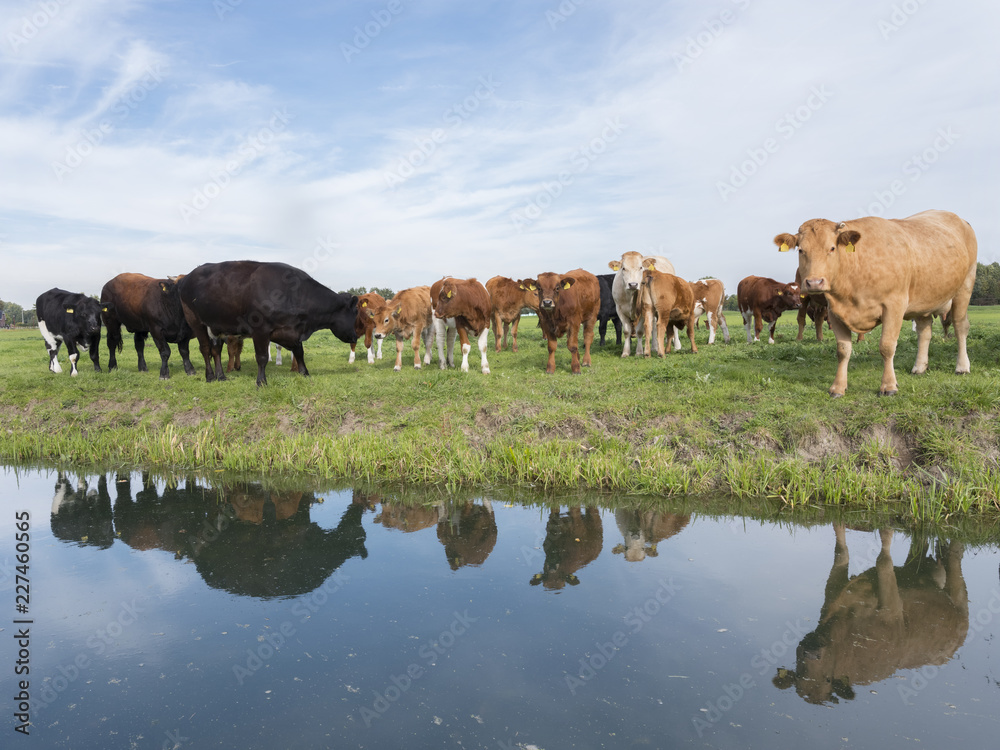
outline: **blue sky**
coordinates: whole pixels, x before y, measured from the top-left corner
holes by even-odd
[[[160,1],[124,0],[0,0],[0,298],[30,306],[39,293],[54,286],[93,294],[124,270],[162,276],[184,273],[204,262],[243,258],[292,262],[332,288],[427,285],[443,275],[525,277],[580,267],[603,274],[609,261],[632,249],[667,256],[686,279],[717,275],[731,292],[750,273],[791,280],[795,256],[778,253],[770,239],[812,218],[903,217],[931,207],[952,210],[974,225],[982,263],[997,261],[1000,98],[1000,9],[984,0],[848,0],[834,5],[768,0],[647,2],[638,0],[299,2],[288,8],[261,0]]]

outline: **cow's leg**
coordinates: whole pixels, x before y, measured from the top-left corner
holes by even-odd
[[[932,315],[926,315],[913,320],[917,335],[917,353],[915,363],[911,371],[912,374],[921,374],[925,372],[929,361],[929,346],[932,335]]]
[[[401,372],[401,358],[403,346],[403,339],[400,334],[396,334],[396,349],[397,353],[394,371]],[[414,340],[418,341],[415,333],[414,335]],[[419,347],[419,343],[417,343],[417,347]]]
[[[492,313],[492,320],[493,324],[492,326],[494,334],[495,350],[498,353],[501,349],[501,338],[503,327],[502,329],[503,324],[498,310],[494,310]]]
[[[837,341],[837,355],[838,363],[834,381],[829,390],[831,397],[837,398],[843,396],[847,387],[847,375],[848,365],[852,352],[852,332],[840,319],[831,312],[829,316],[829,321]]]
[[[457,332],[461,346],[462,357],[461,368],[461,372],[468,372],[468,357],[471,350],[471,346],[469,342],[468,334],[464,326],[457,326]]]
[[[828,619],[831,607],[838,601],[840,595],[849,583],[849,554],[846,542],[845,528],[844,524],[834,524],[835,536],[835,548],[834,561],[825,588],[824,602],[821,608],[819,622],[824,622]]]
[[[503,333],[502,338],[502,342],[498,340],[496,350],[498,352],[507,347],[508,337],[512,327],[512,322],[502,322],[502,329]]]
[[[222,352],[223,340],[220,338],[210,338],[210,350],[212,358],[214,362],[216,379],[220,381],[226,380],[225,374],[223,370],[222,361]]]
[[[283,364],[282,357],[282,348],[279,344],[275,344],[276,353],[275,354],[275,362],[276,366],[280,366]]]
[[[228,357],[228,362],[226,370],[227,373],[241,369],[241,356],[243,348],[243,336],[228,336],[226,339],[226,346]]]
[[[447,334],[447,339],[446,354],[448,367],[454,367],[454,357],[455,339],[458,334],[457,321],[455,325],[446,328]]]
[[[581,364],[585,367],[591,367],[591,346],[594,338],[596,318],[584,322],[583,326],[584,342],[584,356]]]
[[[616,333],[616,346],[621,346],[622,342],[622,324],[619,318],[615,315],[612,320]]]
[[[824,309],[816,312],[815,324],[817,341],[822,342],[823,340],[823,324],[828,312]]]
[[[75,341],[70,337],[65,341],[67,352],[71,367],[71,376],[75,378],[78,374],[78,372],[76,364],[79,358],[79,351]]]
[[[633,334],[633,330],[632,321],[626,316],[622,316],[619,310],[619,316],[622,326],[622,358],[628,358],[631,354],[631,338]]]
[[[721,327],[723,331],[723,337],[726,344],[730,344],[730,334],[728,328],[727,322],[724,314],[720,307],[720,309],[717,315],[718,323]]]
[[[967,338],[970,327],[968,316],[968,307],[975,279],[976,265],[970,271],[965,282],[953,300],[951,309],[942,318],[943,327],[946,320],[950,321],[954,329],[958,345],[957,357],[956,374],[965,374],[971,371],[970,363],[967,352]],[[947,335],[947,326],[945,326],[945,335]]]
[[[799,309],[797,314],[798,332],[796,339],[798,341],[802,340],[806,324],[807,314],[807,303],[804,303]]]
[[[488,337],[489,332],[488,329],[484,329],[480,334],[478,338],[478,346],[481,358],[481,369],[483,374],[490,374],[489,364],[487,359]]]
[[[177,342],[178,351],[181,357],[184,371],[188,375],[195,375],[195,369],[190,360],[190,349],[189,345],[190,339],[183,339]]]
[[[903,320],[901,311],[890,309],[883,307],[882,324],[882,330],[879,343],[879,351],[883,358],[884,367],[881,387],[878,395],[894,395],[898,392],[898,388],[894,368],[894,357],[898,339],[901,329]]]
[[[420,338],[423,338],[425,355],[423,360],[423,364],[430,364],[432,357],[433,326],[427,326],[422,330]],[[415,353],[417,357],[417,361],[415,364],[416,369],[420,369],[419,360],[419,341],[415,335],[414,342],[416,344]]]
[[[40,332],[43,337],[49,357],[49,367],[50,371],[57,374],[62,372],[62,368],[58,361],[57,356],[61,341],[51,334],[43,320],[39,320],[39,328]]]
[[[103,316],[107,334],[106,340],[109,351],[108,372],[117,369],[116,353],[122,349],[123,344],[120,321],[109,313],[105,312]]]
[[[512,351],[517,353],[517,333],[520,319],[520,315],[518,314],[511,323]],[[505,336],[506,339],[506,333]]]
[[[687,324],[689,340],[690,341],[692,353],[697,353],[698,350],[695,341],[694,333],[695,325],[694,326],[695,321],[693,317],[689,319]]]
[[[769,322],[769,326],[768,331],[769,331],[768,342],[770,344],[775,344],[775,331],[778,318],[776,316],[775,319]]]
[[[432,324],[438,352],[440,369],[447,369],[448,365],[445,353],[445,338],[447,334],[447,322],[443,319],[434,317]]]
[[[160,379],[165,380],[170,378],[168,362],[171,353],[169,345],[160,333],[153,333],[152,338],[161,358]]]
[[[605,344],[605,340],[609,319],[601,316],[599,323],[598,329],[599,339],[599,344],[602,348]]]
[[[719,326],[716,318],[710,310],[706,311],[706,324],[709,335],[708,344],[714,344],[716,333],[716,328]]]
[[[147,336],[147,332],[138,332],[134,334],[134,343],[137,354],[139,372],[147,372],[148,370],[144,356],[144,352],[145,340]]]
[[[88,353],[94,365],[95,372],[101,372],[99,352],[100,338],[100,333],[99,331],[90,338],[87,347]]]
[[[650,335],[654,336],[658,335],[657,324],[652,306],[647,306],[644,312],[643,327],[647,336],[647,345],[643,353],[640,346],[640,341],[637,335],[637,357],[641,353],[646,358],[650,358],[652,353],[652,348],[649,344],[648,340]],[[634,327],[639,328],[638,324]]]
[[[681,344],[679,334],[679,329],[674,325],[673,330],[672,340],[674,351],[681,351]],[[694,327],[692,324],[691,328],[691,332],[693,333]],[[711,329],[709,325],[710,331]]]
[[[876,559],[877,595],[877,602],[876,615],[880,621],[888,623],[902,630],[904,618],[903,609],[903,602],[898,587],[896,572],[891,558],[890,549],[893,533],[892,529],[880,529],[881,549]]]
[[[266,373],[266,368],[269,358],[270,339],[265,333],[259,333],[253,336],[253,341],[255,352],[255,357],[258,368],[258,372],[256,381],[256,385],[260,387],[267,384]]]
[[[352,364],[355,362],[356,354],[356,342],[350,344],[350,351],[348,364]]]
[[[374,364],[374,354],[372,346],[373,342],[373,330],[371,326],[366,327],[364,342],[367,355],[368,364]]]
[[[752,310],[746,309],[747,310],[742,309],[740,310],[744,323],[747,341],[748,344],[753,343],[753,334],[752,330],[753,320],[753,314]]]
[[[557,346],[557,339],[553,338],[547,338],[548,356],[548,360],[546,370],[546,374],[555,374],[555,354]]]

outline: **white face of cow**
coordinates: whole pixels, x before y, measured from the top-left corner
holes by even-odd
[[[621,259],[609,262],[609,268],[617,272],[621,278],[622,282],[622,288],[631,291],[637,291],[641,284],[643,272],[643,256],[637,252],[631,251],[623,254]]]
[[[833,291],[837,283],[841,261],[845,253],[857,251],[855,246],[861,238],[860,232],[849,229],[846,223],[835,224],[831,221],[814,218],[801,226],[797,235],[785,233],[776,236],[773,241],[783,253],[797,246],[799,253],[799,271],[803,293],[814,294]]]

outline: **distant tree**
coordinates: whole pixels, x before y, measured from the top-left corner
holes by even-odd
[[[738,311],[738,306],[737,295],[734,294],[727,296],[724,306],[724,310],[729,311]]]
[[[353,287],[347,290],[347,293],[358,296],[365,294],[367,292],[367,288],[363,286],[358,287]]]
[[[378,294],[387,300],[393,297],[395,293],[394,293],[392,289],[387,287],[373,287],[370,291]]]
[[[9,325],[21,324],[23,313],[23,309],[19,304],[12,302],[3,302],[3,311],[7,320]]]
[[[995,305],[1000,304],[1000,263],[995,262],[987,265],[978,262],[976,278],[970,303],[974,305]]]

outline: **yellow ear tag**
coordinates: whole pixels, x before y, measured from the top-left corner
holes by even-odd
[[[453,292],[449,290],[447,293],[446,297],[447,299],[451,299],[453,295]]]
[[[367,307],[368,303],[366,299],[365,301],[362,302],[361,305],[362,308]]]
[[[571,285],[569,282],[564,282],[563,285],[563,289],[569,289]]]
[[[72,308],[67,308],[66,311],[68,313],[73,313],[74,311],[74,309]]]
[[[536,291],[537,289],[537,287],[533,284],[531,285],[529,285],[529,290],[532,291]]]
[[[787,243],[784,243],[780,246],[779,251],[782,252],[786,252],[790,249]]]
[[[846,247],[847,252],[855,252],[855,248],[853,244],[854,243],[849,243]]]
[[[647,266],[647,270],[655,270],[655,263],[651,263]]]
[[[102,310],[103,312],[107,312],[108,310],[108,308],[107,307],[103,307]]]

